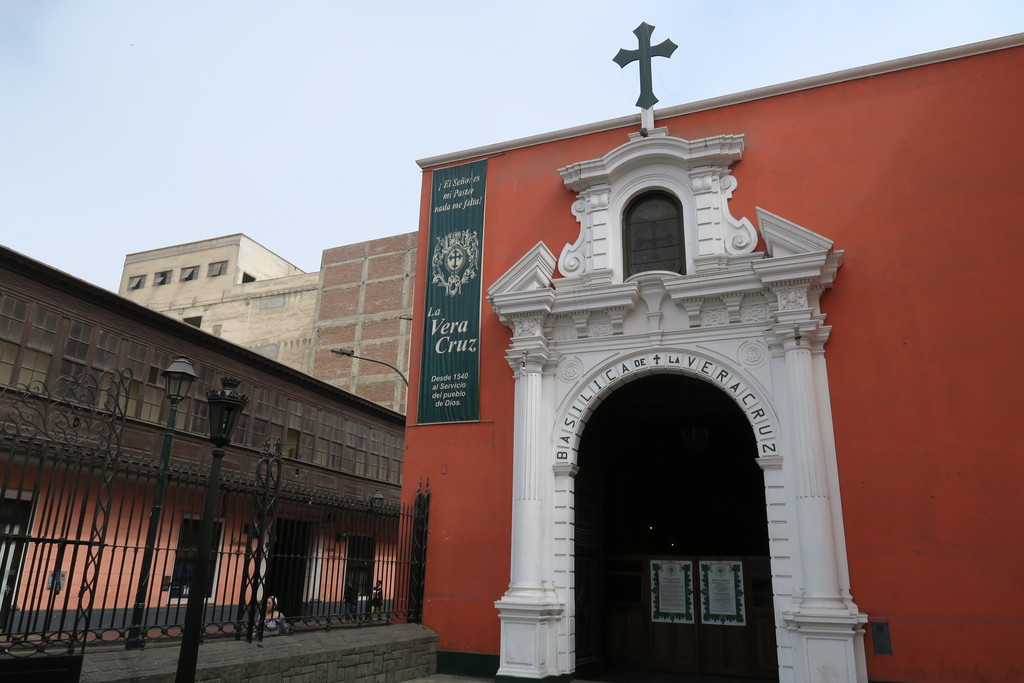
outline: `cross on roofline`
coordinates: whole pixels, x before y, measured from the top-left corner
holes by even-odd
[[[652,57],[658,56],[668,58],[677,49],[677,45],[667,39],[655,46],[651,46],[650,42],[651,34],[655,27],[646,23],[642,23],[632,32],[638,37],[639,49],[633,50],[620,49],[613,61],[623,68],[628,64],[634,61],[638,61],[640,70],[640,96],[635,104],[645,110],[651,108],[658,100],[653,93],[651,63]]]

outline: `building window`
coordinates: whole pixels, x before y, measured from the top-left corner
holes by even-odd
[[[360,593],[368,596],[373,584],[372,580],[373,576],[376,545],[376,539],[372,536],[353,536],[348,537],[347,552],[346,582],[351,581],[353,585],[358,588]]]
[[[345,458],[343,465],[344,470],[361,476],[365,474],[366,468],[369,433],[369,426],[350,421],[347,425],[347,438]]]
[[[60,317],[55,313],[39,307],[35,313],[27,343],[29,347],[52,353],[54,349],[57,329]]]
[[[96,349],[94,353],[93,366],[98,369],[105,370],[112,368],[116,365],[119,346],[121,341],[118,335],[100,329],[98,333],[98,339]]]
[[[14,374],[15,364],[18,348],[15,344],[0,341],[0,385],[11,385]]]
[[[184,317],[183,322],[198,328],[201,327],[202,316],[196,316],[192,317]]]
[[[11,385],[16,375],[16,361],[18,352],[28,316],[28,303],[9,295],[1,295],[0,300],[0,339],[9,340],[14,343],[5,343],[0,340],[0,385]]]
[[[165,285],[170,283],[171,279],[171,271],[163,271],[155,273],[154,278],[154,286],[160,286]]]
[[[193,266],[182,268],[180,279],[182,282],[189,281],[197,279],[199,270],[199,266]]]
[[[91,344],[93,330],[93,326],[77,320],[73,320],[70,325],[64,352],[65,357],[77,361],[86,361]]]
[[[37,390],[42,386],[45,386],[48,377],[51,360],[51,356],[41,352],[28,349],[24,349],[23,352],[20,373],[18,377],[18,381],[28,386],[38,383],[32,387]]]
[[[246,283],[253,282],[257,279],[255,277],[247,273],[243,272],[242,277],[242,283]]]
[[[0,304],[0,338],[20,343],[22,335],[28,315],[28,302],[21,300],[9,295],[3,295]]]
[[[61,363],[60,373],[65,376],[82,378],[85,374],[85,364],[92,344],[93,326],[80,321],[72,320],[64,346],[64,359]]]
[[[129,278],[128,287],[129,290],[136,290],[141,289],[145,287],[146,277],[145,275],[139,275],[135,276],[132,276]]]
[[[146,383],[141,386],[141,400],[142,404],[139,418],[154,423],[160,423],[162,410],[166,399],[166,395],[162,385],[161,367],[166,367],[167,363],[163,363],[159,366],[150,366]],[[157,362],[163,359],[163,354],[158,354]]]
[[[16,597],[20,589],[27,592],[33,590],[26,585],[28,581],[25,577],[21,577],[22,583],[19,587],[19,575],[23,572],[26,552],[30,543],[28,540],[30,532],[33,501],[29,500],[5,497],[0,498],[0,538],[4,539],[0,546],[0,587],[0,623],[7,625],[17,609]],[[45,676],[36,679],[44,680]],[[23,499],[28,494],[22,494]]]
[[[228,261],[221,261],[209,264],[208,277],[215,277],[223,275],[227,272]]]
[[[187,599],[191,585],[197,552],[201,519],[183,518],[181,524],[172,572],[169,598],[174,599]],[[209,576],[209,582],[206,588],[205,597],[209,599],[214,597],[214,590],[219,546],[220,544],[222,523],[215,521],[212,537]]]
[[[49,376],[59,318],[56,313],[37,307],[29,331],[29,335],[22,353],[21,367],[17,382],[29,385],[34,382],[45,385]]]
[[[191,412],[191,431],[201,434],[208,434],[208,403],[204,400],[194,400],[188,402]],[[216,376],[212,368],[202,366],[197,369],[198,377],[193,386],[193,396],[206,396],[208,392],[214,388]],[[243,440],[237,443],[244,443]]]
[[[625,277],[648,271],[669,271],[683,274],[685,266],[682,214],[679,202],[673,196],[660,192],[644,194],[629,205],[625,214],[623,238],[625,261]]]

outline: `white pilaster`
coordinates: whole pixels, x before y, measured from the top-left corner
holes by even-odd
[[[552,581],[544,573],[549,566],[553,520],[547,492],[550,487],[551,469],[540,462],[542,447],[541,431],[545,423],[543,412],[543,366],[546,359],[544,352],[533,349],[524,352],[516,375],[513,457],[512,544],[509,589],[496,603],[501,623],[501,654],[498,675],[528,679],[541,679],[555,674],[557,669],[557,623],[564,613],[564,607],[557,598]]]
[[[540,480],[547,470],[538,461],[540,449],[539,440],[542,382],[542,358],[528,359],[525,355],[515,386],[514,448],[513,459],[512,548],[511,581],[506,597],[529,598],[543,597],[545,586],[541,571],[545,537],[544,527],[545,509],[544,483]]]
[[[787,425],[791,435],[787,442],[788,459],[793,471],[791,480],[799,533],[801,578],[793,594],[793,610],[783,612],[786,628],[798,638],[802,657],[794,665],[796,680],[814,683],[834,680],[855,683],[867,683],[866,672],[862,664],[864,615],[859,614],[842,589],[825,451],[813,352],[817,336],[827,336],[827,330],[810,316],[800,324],[781,323],[775,327],[776,337],[783,345],[788,398]],[[778,317],[803,317],[791,310]]]

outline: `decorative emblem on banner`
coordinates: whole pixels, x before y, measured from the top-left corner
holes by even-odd
[[[477,276],[479,265],[479,246],[478,235],[470,230],[453,232],[438,238],[432,256],[432,282],[443,288],[448,296],[459,295],[463,286]]]

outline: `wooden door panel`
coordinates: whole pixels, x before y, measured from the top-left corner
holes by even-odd
[[[649,623],[642,611],[635,609],[612,609],[606,617],[606,662],[609,667],[627,669],[649,669],[650,653]]]
[[[767,558],[731,557],[710,558],[674,557],[674,561],[692,561],[694,565],[696,624],[652,622],[650,562],[657,557],[614,556],[605,559],[605,608],[598,618],[604,622],[603,661],[609,668],[771,679],[778,676],[773,601],[771,593],[770,568]],[[702,623],[700,617],[699,582],[697,568],[699,559],[743,561],[743,588],[746,624],[742,626]]]
[[[669,671],[679,673],[698,673],[699,665],[697,641],[697,626],[688,624],[652,623],[651,627],[653,668],[660,671]]]
[[[701,624],[700,629],[700,673],[718,675],[746,675],[751,673],[752,655],[750,644],[750,626],[730,626],[707,624]]]

